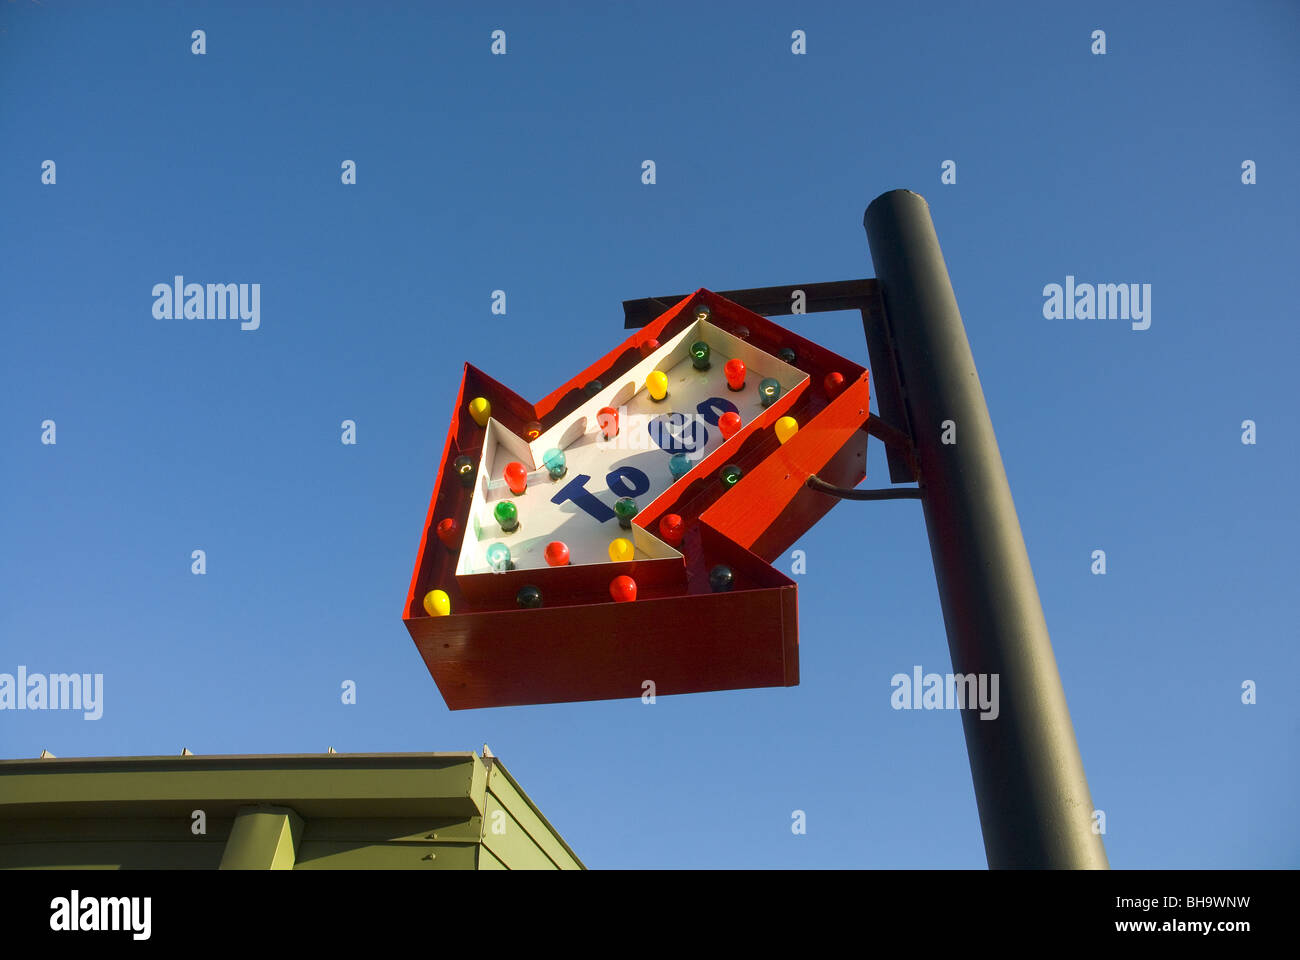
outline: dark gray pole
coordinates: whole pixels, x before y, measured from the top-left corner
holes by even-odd
[[[902,384],[919,467],[922,498],[954,673],[998,675],[997,719],[983,719],[980,710],[961,711],[988,862],[991,868],[1108,868],[1102,837],[1093,832],[1093,806],[1024,541],[977,372],[926,201],[912,191],[894,190],[875,199],[865,212],[864,223]]]

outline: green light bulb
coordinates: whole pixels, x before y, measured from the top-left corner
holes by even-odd
[[[736,484],[743,474],[741,467],[736,464],[728,464],[720,471],[719,476],[724,490],[729,490]]]
[[[759,395],[762,406],[767,407],[771,405],[781,394],[781,387],[779,381],[773,378],[764,378],[761,382],[759,388]]]
[[[620,526],[625,529],[630,529],[632,520],[638,512],[638,508],[634,499],[625,497],[618,500],[614,507]]]
[[[694,368],[698,370],[707,370],[710,366],[710,348],[708,344],[703,341],[697,341],[691,345],[690,352]]]
[[[519,527],[517,506],[510,500],[501,500],[494,508],[494,515],[503,532],[508,533],[512,532]]]

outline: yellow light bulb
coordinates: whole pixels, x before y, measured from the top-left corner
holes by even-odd
[[[608,550],[611,560],[615,562],[624,562],[632,560],[634,555],[634,547],[631,541],[625,538],[617,538],[611,542]]]
[[[423,599],[423,605],[426,612],[433,617],[450,615],[450,602],[447,593],[437,588],[428,592]]]
[[[491,415],[491,404],[486,398],[480,397],[476,397],[469,403],[469,410],[470,414],[476,423],[483,428],[487,423]]]
[[[668,379],[665,373],[658,371],[654,371],[647,376],[646,381],[646,387],[653,401],[662,401],[667,395]]]
[[[777,420],[775,424],[775,432],[778,439],[781,444],[785,443],[798,432],[799,426],[797,420],[789,416],[784,416]]]

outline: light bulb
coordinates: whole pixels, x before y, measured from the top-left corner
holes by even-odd
[[[504,533],[510,533],[517,529],[519,525],[517,507],[511,500],[501,500],[496,505],[493,512],[496,519]]]
[[[540,422],[536,420],[532,420],[525,424],[523,430],[523,437],[526,441],[531,442],[537,439],[540,435],[542,431],[542,426]]]
[[[594,396],[604,389],[602,382],[598,380],[591,380],[583,388],[585,395],[589,398]]]
[[[461,455],[456,458],[453,464],[453,468],[460,480],[462,486],[466,488],[472,487],[475,479],[475,463],[469,456]]]
[[[637,584],[631,577],[624,575],[613,578],[610,584],[610,593],[613,599],[618,602],[628,602],[635,601],[637,596]]]
[[[526,492],[528,471],[521,462],[511,462],[504,468],[504,478],[511,492],[517,495],[522,495]]]
[[[748,327],[743,325],[739,325],[733,330],[733,335],[740,339],[747,341],[750,337],[751,333]]]
[[[632,560],[634,556],[634,547],[631,541],[625,538],[620,537],[612,541],[609,546],[608,551],[611,561],[616,562],[624,562]]]
[[[597,412],[597,422],[605,441],[613,439],[619,432],[619,420],[618,411],[611,407],[604,407]]]
[[[701,321],[706,322],[711,319],[711,311],[708,305],[702,303],[696,305],[694,312],[695,321]]]
[[[724,374],[729,390],[738,391],[742,390],[745,384],[746,372],[746,364],[738,358],[733,358],[724,365]]]
[[[620,526],[624,529],[631,529],[633,516],[634,518],[638,511],[637,503],[633,498],[625,497],[617,500],[614,507]]]
[[[510,549],[504,543],[493,543],[486,551],[487,561],[493,572],[500,573],[514,569]]]
[[[668,379],[665,373],[656,370],[649,374],[646,379],[646,388],[652,400],[658,402],[664,400],[667,395]]]
[[[734,573],[731,568],[725,565],[716,565],[711,570],[709,576],[710,585],[713,592],[726,592],[731,590],[734,584]]]
[[[737,412],[729,411],[721,415],[719,419],[718,425],[724,439],[729,439],[737,433],[743,425],[742,419]]]
[[[491,415],[491,404],[486,398],[480,397],[476,397],[469,403],[469,412],[474,421],[481,427],[485,427]]]
[[[653,353],[660,348],[661,344],[657,339],[648,339],[641,344],[639,351],[643,358],[648,357]]]
[[[536,609],[543,607],[543,601],[542,594],[539,588],[533,585],[525,585],[518,590],[516,596],[516,602],[520,608],[529,609]]]
[[[789,365],[795,365],[797,361],[797,356],[795,351],[789,347],[785,347],[780,350],[778,356],[783,362]]]
[[[828,398],[833,399],[843,390],[845,383],[843,375],[838,372],[830,372],[825,377],[823,381],[824,390]]]
[[[686,475],[692,469],[692,464],[685,453],[675,453],[670,457],[669,464],[670,471],[675,481]]]
[[[705,341],[697,341],[692,343],[689,350],[694,368],[698,370],[706,370],[710,368],[710,347]]]
[[[547,544],[544,550],[544,557],[547,564],[556,567],[569,565],[571,557],[569,549],[565,543],[561,541],[554,541]]]
[[[723,467],[719,473],[719,477],[724,490],[729,490],[736,484],[743,474],[743,472],[739,465],[733,463]]]
[[[458,549],[460,538],[460,529],[456,519],[448,517],[438,522],[436,529],[437,536],[448,549],[453,550]]]
[[[450,615],[450,602],[447,593],[439,589],[435,589],[428,592],[423,599],[423,606],[427,614],[432,617]]]
[[[781,444],[785,444],[798,431],[799,427],[797,420],[794,417],[786,416],[777,420],[774,427],[778,440]]]
[[[565,454],[559,448],[552,448],[543,455],[543,462],[551,478],[557,480],[564,477],[567,471]]]
[[[675,547],[681,545],[683,538],[685,526],[682,517],[676,514],[666,514],[660,519],[659,527],[660,537],[667,543]]]
[[[760,401],[763,407],[769,407],[781,394],[781,387],[779,382],[773,378],[765,378],[760,382],[759,393]]]

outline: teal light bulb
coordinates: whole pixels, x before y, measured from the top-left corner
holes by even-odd
[[[494,515],[503,532],[508,533],[512,532],[519,527],[517,506],[510,500],[501,500],[494,508]]]
[[[670,457],[669,466],[672,475],[675,481],[686,475],[690,470],[692,466],[690,461],[684,453],[675,453]]]
[[[494,543],[486,550],[487,560],[493,571],[499,573],[514,569],[510,549],[504,543]]]
[[[759,385],[759,395],[762,406],[767,407],[777,400],[781,394],[781,387],[779,381],[773,378],[764,378]]]
[[[552,480],[557,480],[565,476],[567,469],[565,453],[557,448],[552,448],[543,454],[543,462]]]
[[[710,366],[710,347],[705,341],[697,341],[690,345],[690,354],[694,368],[698,370],[707,370]]]

